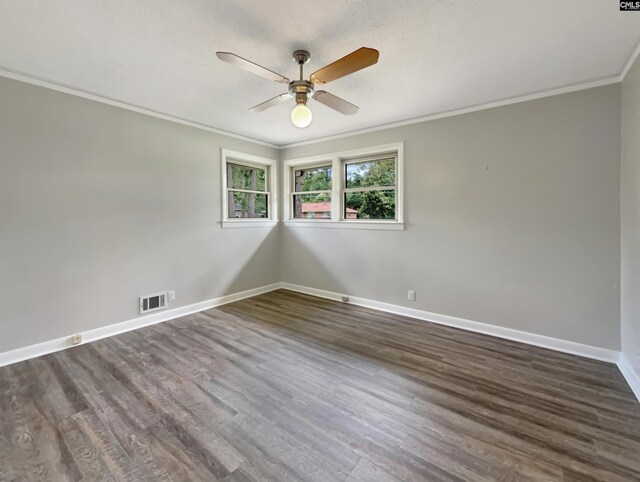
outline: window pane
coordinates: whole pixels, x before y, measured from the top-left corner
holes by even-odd
[[[378,186],[395,186],[396,177],[395,168],[395,158],[379,160],[345,164],[346,188],[352,188]]]
[[[395,219],[396,202],[395,197],[395,190],[382,190],[380,191],[373,191],[353,192],[345,193],[345,208],[344,219]]]
[[[294,218],[313,219],[331,219],[331,198],[329,193],[322,193],[320,194],[302,194],[293,196],[293,208]]]
[[[247,166],[228,163],[227,166],[227,184],[229,188],[242,189],[260,191],[265,191],[266,179],[266,170]]]
[[[311,191],[328,190],[332,190],[332,170],[330,166],[323,166],[306,169],[294,169],[294,192],[300,192]]]
[[[265,194],[261,194],[241,192],[236,192],[230,191],[228,195],[228,219],[241,218],[268,218],[268,196]]]

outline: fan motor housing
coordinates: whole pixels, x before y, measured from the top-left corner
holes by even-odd
[[[296,80],[289,83],[289,93],[293,96],[298,100],[298,95],[302,94],[309,97],[313,96],[315,92],[314,88],[314,84],[306,80]]]

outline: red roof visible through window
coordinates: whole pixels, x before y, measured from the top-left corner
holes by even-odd
[[[322,202],[320,203],[302,203],[302,212],[331,212],[331,202]],[[346,211],[348,213],[357,213],[357,210],[351,208],[347,208]]]

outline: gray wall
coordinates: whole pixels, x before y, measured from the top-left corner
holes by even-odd
[[[21,83],[0,79],[0,352],[134,318],[137,314],[136,296],[161,290],[176,289],[176,307],[282,280],[608,348],[620,349],[620,85],[615,85],[429,122],[280,151]],[[405,141],[405,232],[296,228],[224,229],[220,228],[220,147],[286,159],[398,141]],[[638,297],[630,295],[638,290],[638,140],[632,134],[625,136],[626,173],[623,178],[626,229],[623,243],[626,319],[635,321],[634,344],[625,347],[637,354]],[[638,109],[625,100],[626,132],[637,132]],[[625,98],[638,98],[637,66],[625,83]],[[406,289],[417,290],[417,302],[406,302]]]
[[[638,57],[624,80],[622,88],[622,135],[621,212],[622,227],[621,254],[622,258],[621,287],[622,351],[636,373],[640,378],[640,57]]]
[[[611,349],[620,349],[620,84],[616,84],[459,116],[283,150],[282,160],[398,141],[405,141],[405,232],[284,227],[282,234],[282,281],[324,289]],[[407,289],[417,290],[416,302],[407,301]]]
[[[221,229],[220,146],[277,159],[276,150],[22,83],[0,77],[0,352],[137,317],[137,296],[164,290],[177,290],[173,308],[279,281],[279,232],[275,228]]]

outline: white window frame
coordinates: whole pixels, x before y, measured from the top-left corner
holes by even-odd
[[[222,216],[222,222],[221,223],[223,228],[236,227],[259,227],[276,226],[278,221],[278,194],[277,171],[277,161],[272,159],[222,148],[221,153]],[[232,164],[262,169],[266,169],[266,176],[265,191],[259,193],[267,195],[268,202],[269,218],[228,218],[228,192],[230,188],[227,184],[227,168],[228,164]]]
[[[384,230],[404,230],[403,206],[404,198],[403,190],[404,168],[404,142],[388,144],[301,158],[287,160],[283,161],[284,195],[285,202],[283,207],[284,225],[294,227],[313,227]],[[396,220],[344,219],[344,192],[346,184],[344,170],[345,164],[351,162],[361,162],[370,158],[380,158],[391,154],[396,156]],[[321,166],[330,164],[332,169],[331,219],[302,219],[293,217],[293,170],[297,169]]]

